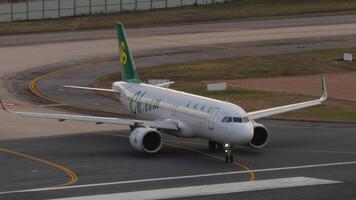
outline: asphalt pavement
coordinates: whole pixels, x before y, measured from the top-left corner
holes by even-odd
[[[303,177],[331,180],[341,182],[335,184],[298,187],[270,190],[196,197],[189,199],[234,199],[238,198],[253,199],[353,199],[356,194],[354,189],[356,185],[356,153],[355,149],[356,135],[356,126],[344,124],[312,123],[273,121],[261,121],[270,129],[271,135],[270,143],[263,149],[257,150],[242,146],[234,148],[234,153],[236,160],[234,164],[227,164],[223,162],[223,151],[212,152],[208,150],[206,141],[198,139],[181,139],[170,136],[164,136],[164,146],[161,152],[156,155],[147,155],[133,150],[128,141],[128,131],[95,132],[72,135],[1,141],[0,147],[26,154],[60,164],[73,171],[79,177],[75,185],[62,188],[55,186],[66,182],[71,178],[60,170],[40,162],[9,153],[1,152],[1,156],[5,156],[0,162],[2,167],[0,195],[2,199],[46,199],[129,192],[134,191],[142,191],[166,188],[175,188],[224,183],[231,183],[249,181],[269,180],[278,178]],[[44,188],[38,191],[21,191],[21,189]],[[207,176],[199,176],[203,174],[211,174]],[[174,177],[166,180],[161,178]],[[231,174],[225,172],[239,172]],[[181,176],[194,176],[185,178]]]

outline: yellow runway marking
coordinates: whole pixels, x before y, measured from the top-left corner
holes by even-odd
[[[53,102],[57,104],[63,104],[55,99],[51,98],[50,98],[42,94],[38,91],[37,86],[38,81],[39,81],[50,74],[51,73],[47,74],[41,75],[37,77],[30,81],[29,86],[30,91],[37,96],[48,101]]]
[[[336,154],[356,154],[356,152],[348,151],[341,151],[323,150],[305,149],[294,149],[276,148],[271,148],[265,147],[262,149],[277,151],[281,151],[298,152],[315,153],[319,153]],[[191,142],[175,140],[166,140],[169,142],[179,142],[179,143],[195,145],[205,146],[206,144],[201,143],[197,142]],[[243,149],[251,149],[248,147],[243,147],[239,146],[238,148]]]
[[[104,64],[113,63],[117,61],[103,61],[105,62],[101,62],[90,64],[86,64],[75,65],[71,67],[67,68],[61,69],[38,76],[33,79],[29,82],[29,89],[32,93],[38,97],[54,103],[56,104],[65,105],[74,108],[88,110],[96,111],[113,113],[114,114],[124,115],[131,116],[126,113],[122,113],[114,111],[99,109],[93,109],[95,108],[88,109],[88,108],[76,105],[68,105],[64,103],[57,99],[52,98],[45,95],[40,92],[37,87],[38,82],[47,77],[55,74],[68,71],[72,71],[82,67],[94,67],[99,64]]]
[[[225,159],[221,157],[211,154],[200,151],[195,149],[180,145],[178,145],[170,143],[164,143],[167,145],[182,149],[184,149],[198,153],[206,156],[212,158],[220,160],[225,161]],[[236,161],[234,161],[233,164],[243,169],[248,172],[249,172],[250,177],[249,179],[250,181],[254,181],[256,180],[256,176],[254,172],[250,168],[243,164]]]
[[[165,144],[173,147],[187,150],[192,151],[196,153],[198,153],[214,159],[222,160],[224,161],[225,159],[221,157],[211,154],[200,151],[195,149],[180,145],[169,143],[163,143]],[[250,168],[243,164],[236,161],[232,163],[233,164],[243,169],[248,172],[249,172],[250,175],[249,180],[252,181],[256,180],[256,176],[254,172]],[[113,136],[120,137],[124,137],[128,138],[130,136],[126,135],[119,134],[101,133],[100,133],[98,134]],[[172,140],[168,142],[180,143],[179,142],[181,141],[172,141]],[[184,143],[183,141],[182,143]]]
[[[25,158],[41,163],[57,169],[62,171],[66,173],[70,178],[70,180],[69,181],[62,184],[51,186],[48,187],[61,187],[75,184],[78,180],[78,177],[73,171],[66,167],[49,161],[33,156],[26,154],[18,152],[8,149],[0,147],[0,151],[10,154]]]

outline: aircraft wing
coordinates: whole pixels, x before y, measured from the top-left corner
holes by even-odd
[[[317,105],[319,105],[327,99],[327,95],[326,84],[324,76],[322,76],[322,95],[319,99],[305,102],[299,103],[283,106],[267,109],[256,111],[251,112],[247,113],[248,117],[252,120],[258,119],[270,116],[287,112],[300,109],[309,107]]]
[[[76,121],[93,122],[97,124],[105,124],[103,123],[110,124],[126,125],[139,126],[145,126],[153,128],[163,129],[170,130],[178,130],[178,127],[176,123],[168,121],[152,121],[140,120],[130,119],[118,118],[102,117],[90,116],[78,115],[58,114],[44,113],[26,112],[8,111],[5,107],[2,101],[0,100],[1,107],[6,111],[20,116],[29,117],[39,118],[52,119],[57,119],[58,121],[62,121],[71,120]]]

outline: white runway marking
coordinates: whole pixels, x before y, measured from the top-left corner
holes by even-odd
[[[211,195],[233,193],[261,190],[274,189],[307,186],[328,184],[341,183],[340,181],[327,180],[304,177],[293,177],[291,178],[272,179],[266,180],[253,181],[217,184],[184,187],[172,188],[152,190],[128,192],[111,194],[98,195],[75,197],[65,198],[56,200],[83,200],[81,199],[90,200],[110,200],[114,199],[137,200],[144,200],[165,199],[174,198],[189,197],[207,195]]]
[[[75,185],[71,186],[59,187],[41,188],[33,189],[20,190],[0,192],[0,195],[5,194],[32,192],[44,191],[59,190],[67,189],[84,188],[102,186],[118,185],[123,184],[138,183],[158,181],[173,180],[184,179],[195,178],[208,177],[228,175],[242,174],[251,173],[248,171],[234,171],[230,172],[213,173],[205,174],[191,175],[183,176],[167,177],[159,178],[143,179],[123,181],[111,182],[91,184]],[[261,172],[280,171],[285,170],[302,169],[322,167],[338,166],[347,165],[352,165],[356,164],[356,161],[348,161],[350,162],[345,162],[329,163],[309,165],[297,166],[274,168],[260,169],[252,170],[252,172]]]

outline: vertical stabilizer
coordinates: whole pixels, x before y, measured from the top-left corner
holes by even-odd
[[[130,49],[129,49],[123,25],[119,22],[117,22],[117,29],[118,39],[120,54],[120,59],[122,66],[122,71],[121,73],[122,77],[122,81],[139,83],[142,82],[139,77],[136,71],[136,69],[132,58]]]

